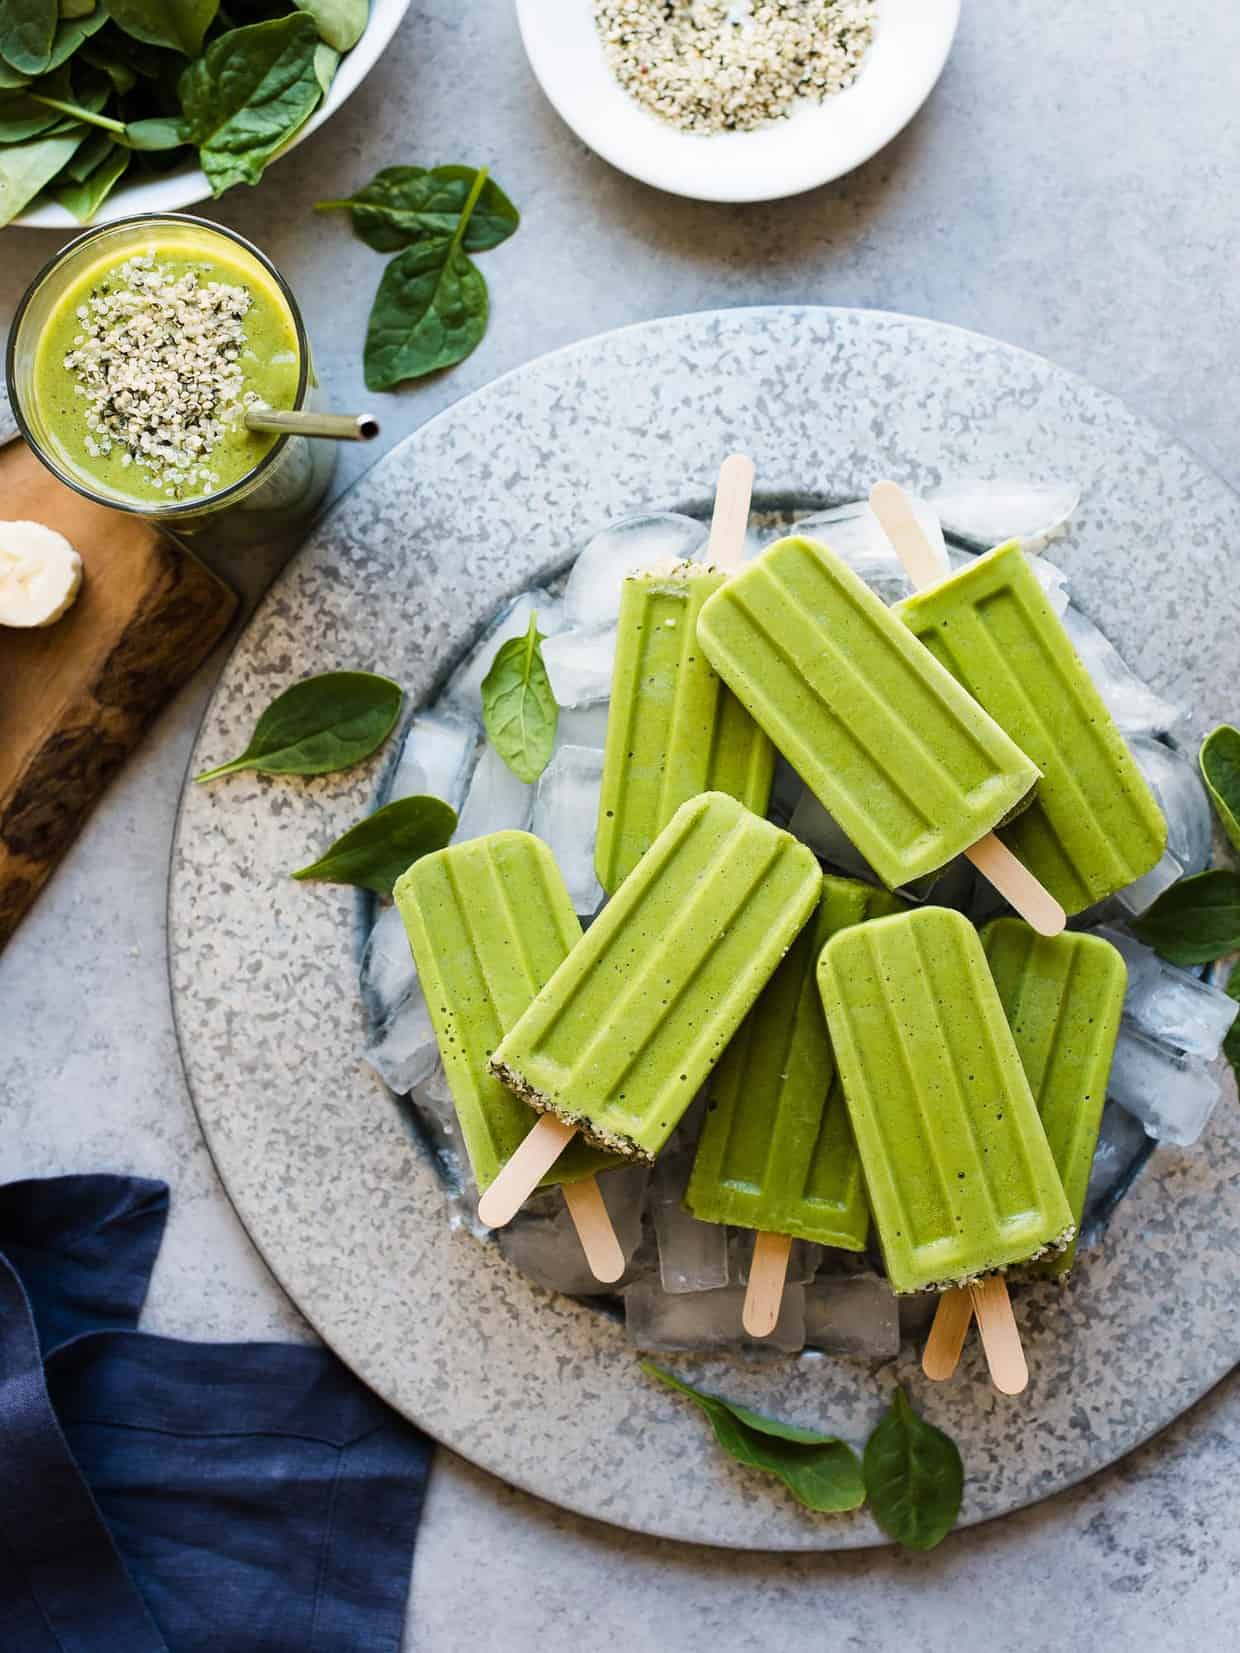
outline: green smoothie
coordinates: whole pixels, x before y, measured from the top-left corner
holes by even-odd
[[[242,418],[253,405],[288,410],[296,405],[300,373],[298,337],[293,315],[277,284],[252,264],[230,256],[230,243],[205,232],[197,239],[181,233],[104,255],[77,275],[54,304],[36,345],[31,392],[43,440],[61,465],[94,491],[148,507],[169,506],[222,493],[248,475],[279,438],[246,430]]]

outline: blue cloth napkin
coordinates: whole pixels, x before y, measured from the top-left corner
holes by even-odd
[[[135,1331],[167,1216],[167,1186],[134,1178],[82,1175],[0,1187],[0,1649],[7,1653],[392,1653],[400,1647],[412,1551],[429,1469],[429,1442],[374,1397],[327,1350],[275,1344],[196,1344]]]

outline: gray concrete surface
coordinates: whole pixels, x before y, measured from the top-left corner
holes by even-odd
[[[1240,14],[1211,0],[1189,0],[1165,12],[1101,0],[1085,9],[1063,0],[972,0],[941,86],[907,133],[860,172],[810,196],[768,207],[705,207],[658,196],[595,161],[560,124],[526,71],[508,0],[414,5],[392,49],[343,113],[281,164],[258,193],[237,191],[204,210],[262,242],[301,294],[325,380],[341,404],[374,404],[388,444],[473,387],[551,347],[635,319],[724,304],[812,301],[890,307],[961,323],[1046,353],[1134,403],[1236,483],[1231,374],[1240,363],[1236,85]],[[441,1453],[415,1565],[408,1642],[422,1653],[464,1653],[482,1640],[515,1653],[615,1646],[627,1653],[920,1647],[957,1653],[1232,1645],[1240,1590],[1230,1485],[1240,1463],[1240,1391],[1234,1378],[1158,1441],[1073,1494],[947,1542],[931,1557],[742,1558],[627,1537],[549,1510]],[[245,1239],[218,1184],[190,1114],[171,1027],[164,958],[164,879],[173,815],[189,743],[212,675],[207,670],[157,724],[0,963],[0,1177],[122,1167],[171,1180],[175,1204],[145,1323],[167,1333],[215,1338],[307,1335]],[[391,162],[486,161],[525,213],[521,234],[485,258],[494,311],[485,345],[453,374],[395,395],[362,398],[359,344],[381,260],[309,208]],[[10,231],[0,243],[0,319],[61,236]],[[228,571],[253,594],[271,571],[258,556]],[[349,454],[340,483],[375,457],[375,447]]]

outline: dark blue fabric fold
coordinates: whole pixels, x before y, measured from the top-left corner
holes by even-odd
[[[0,1246],[15,1266],[0,1261],[0,1649],[5,1653],[341,1653],[400,1648],[412,1552],[429,1467],[430,1443],[362,1386],[328,1351],[291,1345],[194,1344],[133,1331],[161,1235],[168,1200],[165,1185],[114,1177],[79,1177],[0,1188]],[[40,1359],[35,1320],[45,1334],[45,1365]],[[17,1276],[29,1270],[30,1299]]]

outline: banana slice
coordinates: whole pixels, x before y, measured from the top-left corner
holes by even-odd
[[[74,602],[82,581],[82,564],[79,554],[63,535],[41,523],[30,521],[0,521],[0,625],[26,628],[48,626],[60,618]]]

